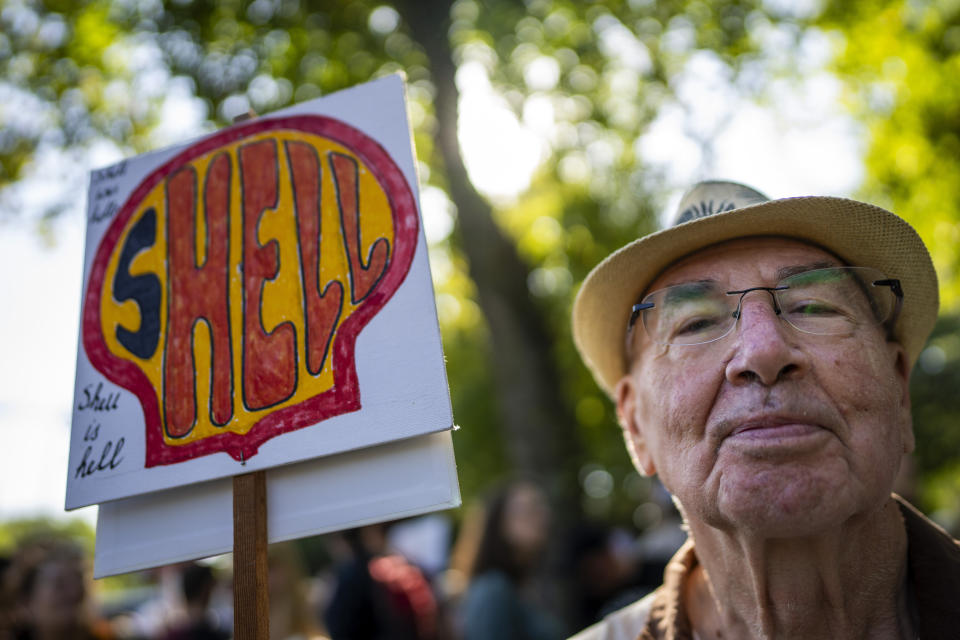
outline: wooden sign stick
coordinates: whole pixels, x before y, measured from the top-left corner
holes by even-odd
[[[234,564],[234,640],[269,640],[269,599],[268,584],[266,487],[265,470],[233,476]]]
[[[234,640],[269,640],[269,605],[267,543],[267,507],[265,470],[233,476],[233,503],[234,537],[233,557],[234,567]],[[255,117],[256,113],[252,110],[233,119],[235,124]]]

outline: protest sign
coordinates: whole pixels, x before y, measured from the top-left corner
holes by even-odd
[[[219,131],[194,142],[139,156],[96,172],[91,176],[84,286],[66,503],[68,509],[284,465],[450,429],[453,425],[423,231],[419,216],[416,173],[400,77],[392,76]]]
[[[273,543],[388,520],[395,520],[460,505],[450,432],[441,432],[267,470],[268,542]],[[98,512],[94,574],[96,578],[230,552],[233,540],[231,479],[219,479],[103,503]]]

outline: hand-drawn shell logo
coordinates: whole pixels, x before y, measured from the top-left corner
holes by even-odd
[[[201,141],[153,172],[135,189],[104,234],[91,269],[83,313],[82,342],[93,365],[110,380],[136,394],[146,421],[146,467],[171,464],[222,450],[237,460],[250,459],[267,439],[361,408],[353,348],[358,334],[406,278],[419,234],[415,199],[401,171],[380,145],[359,131],[339,121],[320,115],[250,121]]]

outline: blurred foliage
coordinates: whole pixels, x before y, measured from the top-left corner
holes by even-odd
[[[576,457],[558,461],[577,472],[586,512],[628,524],[637,502],[649,496],[650,486],[633,472],[616,428],[612,408],[580,362],[570,339],[569,309],[578,284],[592,266],[617,247],[654,229],[671,186],[660,169],[646,160],[637,141],[657,115],[675,101],[676,83],[692,56],[711,56],[727,81],[760,98],[773,78],[798,72],[791,55],[771,56],[771,41],[785,52],[809,29],[826,30],[838,45],[836,73],[849,88],[850,109],[871,130],[864,198],[892,208],[915,224],[934,252],[948,308],[956,307],[960,193],[956,85],[951,78],[960,59],[960,14],[955,3],[828,1],[819,16],[801,15],[784,3],[741,0],[596,0],[462,0],[432,3],[431,33],[447,34],[451,60],[432,59],[410,28],[417,1],[179,0],[2,0],[0,12],[0,190],[31,172],[46,149],[83,155],[97,140],[110,140],[128,155],[180,140],[162,126],[173,96],[199,109],[207,132],[252,109],[262,114],[396,71],[404,71],[424,194],[435,196],[448,207],[454,233],[431,237],[430,253],[455,418],[463,428],[454,437],[463,494],[468,501],[497,479],[519,471],[510,456],[494,365],[511,365],[519,355],[500,349],[467,255],[481,239],[462,233],[463,217],[491,215],[522,260],[523,269],[512,275],[525,283],[558,387],[550,398],[578,436]],[[450,187],[457,170],[440,152],[442,135],[456,130],[456,123],[438,121],[437,97],[458,87],[444,86],[443,63],[487,80],[501,101],[535,135],[543,156],[530,186],[515,198],[488,197],[489,213],[476,207]],[[957,327],[945,318],[936,335],[946,356],[940,373],[918,370],[914,382],[920,480],[929,507],[956,497],[956,445],[945,426],[958,417],[954,399],[960,359],[948,344]]]
[[[960,160],[960,85],[956,80],[960,67],[960,4],[954,2],[873,1],[829,2],[817,25],[840,33],[835,68],[848,89],[847,98],[855,116],[868,127],[867,174],[861,195],[896,212],[914,225],[931,251],[941,282],[942,305],[946,311],[956,311],[960,302]]]
[[[47,516],[16,518],[0,522],[0,556],[12,557],[18,549],[36,542],[47,542],[56,541],[78,546],[82,550],[91,573],[95,542],[95,528],[81,518],[62,519]],[[107,578],[96,581],[96,589],[106,594],[123,591],[140,586],[145,582],[146,576],[142,573],[131,573]]]
[[[65,520],[46,517],[35,517],[9,520],[0,523],[0,555],[10,556],[18,546],[31,541],[41,539],[58,539],[71,540],[78,544],[88,553],[92,556],[95,534],[94,529],[85,521],[77,518]]]
[[[951,314],[940,317],[926,349],[922,352],[911,381],[911,396],[913,404],[913,417],[917,446],[914,456],[918,481],[917,489],[920,506],[935,514],[938,520],[956,535],[960,535],[960,441],[960,396],[957,392],[960,387],[960,315]]]
[[[557,460],[582,480],[598,467],[611,474],[609,495],[586,499],[591,509],[629,521],[637,482],[622,445],[610,406],[580,363],[569,338],[569,307],[578,282],[603,256],[636,236],[653,230],[667,193],[657,170],[646,164],[635,142],[673,93],[671,83],[694,51],[710,51],[733,72],[758,58],[758,45],[747,26],[770,20],[757,3],[735,0],[707,3],[698,0],[577,2],[558,0],[461,0],[434,6],[432,33],[449,33],[451,64],[481,72],[518,119],[537,131],[544,157],[529,189],[515,199],[493,200],[493,217],[515,247],[525,268],[511,276],[526,282],[560,388],[549,394],[562,416],[569,416],[580,435],[576,459]],[[0,15],[0,90],[12,98],[0,112],[1,187],[20,178],[45,147],[83,151],[96,138],[111,140],[129,154],[167,143],[158,125],[169,93],[179,91],[202,104],[208,131],[251,109],[263,113],[396,71],[406,73],[411,116],[424,189],[446,190],[455,223],[469,206],[451,194],[437,146],[442,126],[432,105],[441,87],[433,73],[441,61],[429,59],[404,20],[416,3],[328,2],[317,5],[289,0],[80,1],[6,0]],[[490,366],[513,355],[496,351],[463,248],[472,240],[456,233],[432,242],[431,256],[456,421],[464,427],[455,436],[463,494],[468,499],[500,477],[523,471],[506,454],[504,420]],[[31,109],[12,109],[14,99]]]
[[[939,515],[942,521],[960,533],[960,404],[957,393],[960,388],[960,212],[960,85],[956,81],[960,66],[960,3],[862,0],[826,2],[822,13],[812,23],[830,33],[837,47],[833,70],[845,85],[847,103],[853,114],[867,129],[866,177],[858,196],[897,212],[915,227],[930,250],[940,279],[941,317],[930,342],[913,373],[912,389],[919,501],[924,508]]]

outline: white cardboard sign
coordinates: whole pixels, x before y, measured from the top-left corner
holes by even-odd
[[[388,520],[398,519],[460,505],[460,500],[450,432],[446,431],[267,470],[268,542],[273,543]],[[101,505],[98,513],[94,575],[98,578],[232,551],[233,538],[232,480],[224,478],[113,501]]]
[[[83,298],[66,500],[67,509],[269,468],[450,429],[452,417],[423,230],[419,215],[417,182],[401,77],[392,76],[231,127],[196,141],[133,158],[91,174]]]

